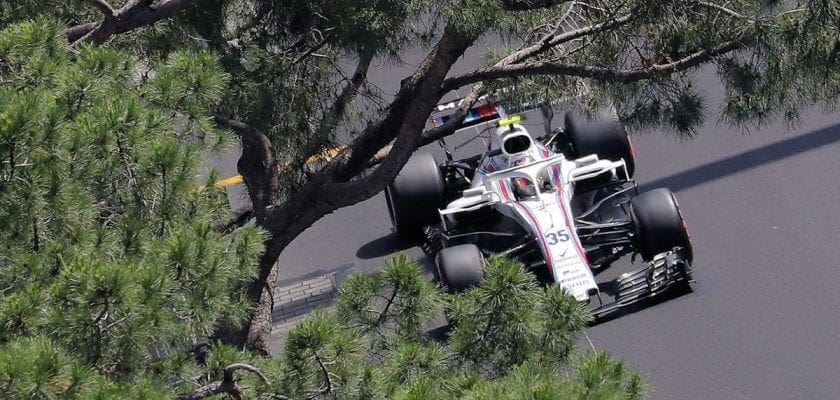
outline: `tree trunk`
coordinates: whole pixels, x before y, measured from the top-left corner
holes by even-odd
[[[277,262],[282,251],[298,236],[315,222],[338,207],[332,203],[326,202],[319,189],[321,185],[309,184],[271,212],[270,221],[273,229],[268,229],[271,236],[267,242],[265,251],[260,258],[259,275],[247,288],[247,295],[256,307],[251,316],[250,323],[239,329],[225,328],[220,330],[215,334],[215,338],[232,345],[245,347],[269,355],[270,349],[273,303],[273,297],[278,275]]]
[[[474,41],[475,37],[466,37],[453,28],[447,27],[438,43],[414,74],[403,81],[399,93],[380,120],[370,125],[360,137],[332,162],[312,177],[309,182],[278,206],[265,201],[271,191],[265,183],[265,170],[242,168],[246,165],[277,169],[275,164],[267,164],[267,153],[264,146],[253,146],[251,151],[244,146],[240,167],[251,196],[258,224],[269,232],[271,236],[260,262],[259,277],[248,287],[247,294],[256,306],[247,329],[220,331],[216,337],[232,344],[241,345],[268,355],[270,349],[273,297],[278,274],[276,264],[282,251],[301,233],[322,217],[340,208],[360,202],[377,194],[393,179],[420,142],[425,121],[442,94],[440,90],[441,84],[452,65]],[[374,155],[393,140],[394,144],[389,153],[375,171],[364,173],[365,168]],[[244,142],[254,135],[242,136]],[[258,160],[244,160],[252,156]]]

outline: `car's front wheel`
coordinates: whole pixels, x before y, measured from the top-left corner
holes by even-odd
[[[671,250],[676,247],[680,247],[682,257],[691,264],[693,257],[693,250],[685,222],[674,194],[668,189],[660,188],[642,194],[631,199],[631,216],[636,227],[636,240],[639,253],[645,261],[649,261],[657,254]]]
[[[436,262],[441,282],[452,292],[459,292],[478,285],[484,280],[483,256],[478,247],[472,244],[465,244],[442,249],[437,255]]]

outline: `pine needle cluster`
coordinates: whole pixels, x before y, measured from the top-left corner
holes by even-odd
[[[76,53],[69,52],[59,23],[39,20],[13,25],[0,31],[0,244],[0,373],[5,398],[160,398],[170,391],[166,382],[196,364],[184,355],[191,346],[206,341],[218,325],[242,323],[251,305],[239,293],[255,276],[257,256],[262,252],[264,236],[256,227],[244,228],[228,235],[220,233],[214,226],[229,217],[227,198],[217,190],[196,190],[200,164],[206,150],[214,145],[217,133],[203,124],[203,111],[217,103],[228,79],[208,52],[179,52],[148,69],[137,66],[129,55],[113,49],[82,46]],[[154,75],[137,74],[144,69]]]

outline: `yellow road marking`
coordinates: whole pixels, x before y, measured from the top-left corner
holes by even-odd
[[[329,149],[323,153],[311,156],[306,161],[307,164],[330,159],[346,148],[346,146],[340,146]],[[236,175],[219,180],[215,184],[215,188],[222,188],[233,185],[245,183],[242,175]],[[281,172],[289,167],[289,163],[283,163],[277,166]]]
[[[222,179],[216,182],[214,186],[217,188],[223,188],[231,185],[240,184],[244,182],[244,178],[240,175],[236,175],[223,179]]]

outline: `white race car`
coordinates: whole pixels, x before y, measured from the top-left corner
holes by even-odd
[[[535,140],[516,120],[502,120],[490,135],[486,153],[455,161],[447,148],[447,162],[438,164],[430,153],[415,154],[386,191],[386,200],[395,231],[402,237],[422,239],[427,254],[436,257],[437,277],[450,291],[460,291],[478,284],[484,279],[483,262],[485,255],[500,254],[519,259],[544,282],[558,284],[580,301],[592,304],[592,312],[597,318],[642,299],[658,295],[675,286],[688,287],[691,277],[692,245],[674,195],[668,189],[658,189],[639,195],[633,178],[634,164],[632,145],[623,126],[611,120],[587,122],[575,111],[566,114],[564,127]],[[632,253],[639,254],[645,262],[643,266],[605,283],[597,283],[593,272],[600,272],[620,257]],[[601,294],[609,294],[613,301],[605,302]]]

